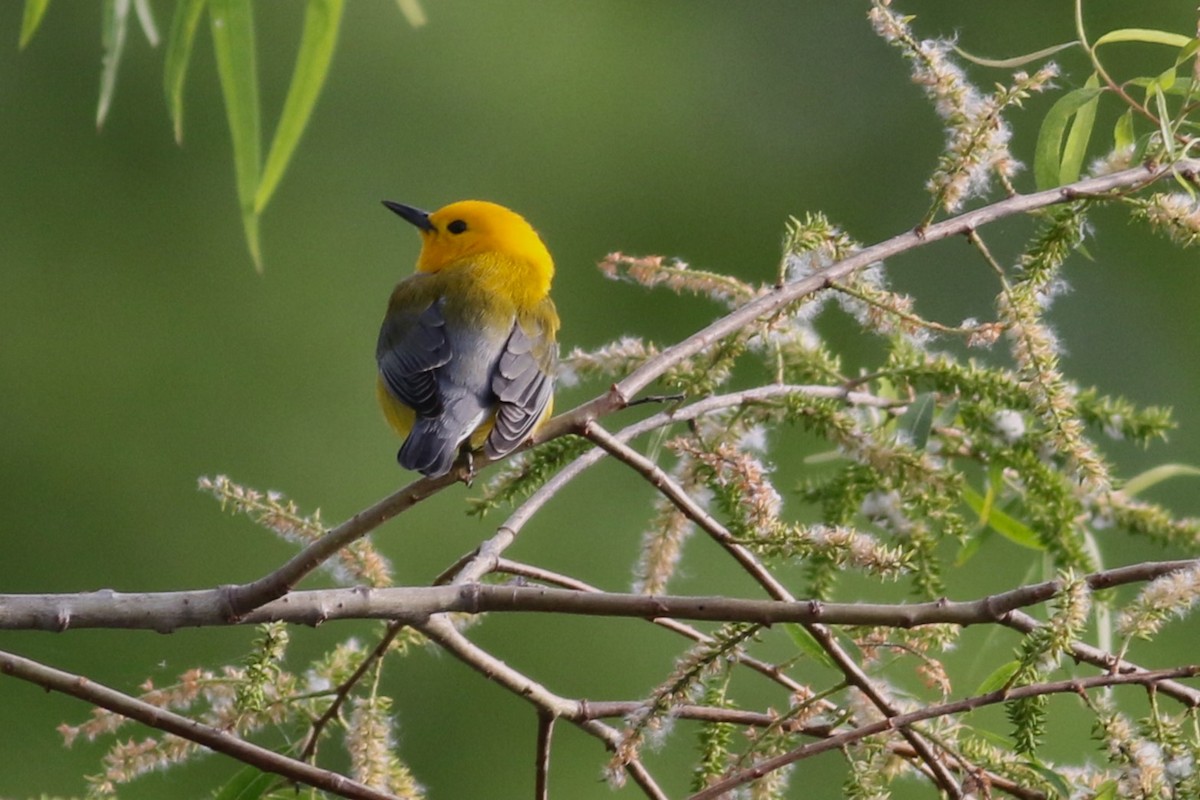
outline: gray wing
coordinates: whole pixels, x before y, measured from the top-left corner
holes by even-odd
[[[443,413],[442,399],[438,390],[437,370],[449,362],[452,352],[445,329],[445,322],[439,303],[433,303],[418,315],[393,315],[384,322],[378,339],[376,356],[380,375],[388,389],[396,399],[413,409],[419,417],[433,417]]]
[[[492,382],[492,390],[498,400],[494,426],[485,443],[484,452],[490,458],[499,458],[513,451],[530,435],[550,403],[553,390],[552,376],[557,360],[556,347],[543,336],[532,339],[519,322],[514,326],[501,355]]]

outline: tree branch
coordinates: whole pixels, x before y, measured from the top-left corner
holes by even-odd
[[[974,625],[998,622],[1028,633],[1030,623],[1012,616],[1016,610],[1051,600],[1062,588],[1060,580],[1029,585],[968,601],[939,600],[921,603],[841,603],[799,599],[748,599],[719,596],[650,595],[602,592],[593,587],[566,589],[533,586],[472,583],[424,587],[356,588],[295,591],[234,621],[221,614],[219,590],[149,593],[120,593],[107,590],[85,593],[34,595],[0,595],[0,629],[62,632],[71,629],[144,629],[170,633],[183,627],[207,627],[277,621],[314,626],[337,620],[370,619],[403,620],[415,623],[439,613],[482,614],[492,612],[557,613],[590,616],[631,617],[653,620],[665,618],[770,624],[791,622],[882,626],[905,628],[934,624]],[[1151,580],[1198,564],[1197,559],[1140,563],[1085,575],[1087,584],[1095,590]],[[527,571],[509,560],[499,560],[496,567],[548,580],[545,570]]]
[[[280,775],[289,780],[318,788],[352,800],[397,800],[396,796],[372,788],[338,774],[282,755],[244,740],[225,731],[204,724],[122,693],[81,676],[69,673],[11,653],[0,651],[0,672],[38,685],[47,690],[63,693],[224,754],[264,771]]]
[[[730,532],[710,515],[656,464],[617,440],[590,420],[585,424],[583,433],[612,455],[633,468],[714,539],[776,600],[794,605],[795,599],[758,560],[750,550],[737,542]],[[885,717],[894,717],[900,712],[834,638],[824,625],[810,621],[801,623],[839,667],[849,683],[859,689]],[[961,792],[954,777],[919,732],[902,726],[899,731],[919,755],[944,791],[952,798],[961,798]]]
[[[673,366],[754,321],[777,313],[786,306],[876,262],[931,242],[969,233],[991,222],[1064,202],[1145,186],[1173,172],[1200,172],[1200,160],[1184,159],[1174,164],[1142,166],[1027,195],[1016,195],[867,247],[805,279],[789,283],[742,306],[647,361],[605,393],[548,421],[530,440],[529,446],[572,432],[581,433],[586,423],[624,408],[631,398]],[[351,517],[288,561],[284,566],[253,582],[226,588],[226,614],[234,618],[281,596],[341,548],[433,494],[465,477],[460,469],[438,479],[421,478]],[[488,552],[480,552],[487,560],[497,555],[496,547],[506,535],[501,531]],[[473,465],[477,471],[493,463],[480,455]],[[575,467],[581,472],[587,463]]]
[[[604,742],[610,750],[614,750],[620,737],[619,732],[609,726],[581,713],[581,703],[558,696],[546,688],[475,645],[457,630],[445,616],[435,616],[416,627],[445,650],[492,681],[534,705],[541,715],[569,719],[583,730]],[[666,796],[639,761],[635,760],[625,765],[628,773],[651,800],[668,800]]]
[[[795,749],[779,756],[767,759],[749,769],[740,771],[690,796],[687,800],[715,800],[735,788],[797,761],[834,749],[839,749],[870,736],[889,732],[897,727],[968,711],[985,706],[1029,697],[1059,693],[1082,693],[1094,688],[1132,684],[1158,688],[1163,681],[1200,675],[1200,665],[1189,665],[1170,669],[1120,674],[1107,674],[998,690],[990,693],[952,702],[932,706],[869,724]]]
[[[1173,164],[1149,164],[1030,194],[1018,194],[913,231],[904,233],[863,249],[806,278],[787,284],[744,305],[647,361],[603,395],[549,421],[533,438],[536,443],[570,432],[581,432],[585,422],[596,419],[624,407],[630,399],[673,366],[756,320],[771,316],[790,304],[827,287],[832,283],[870,265],[931,242],[966,234],[980,227],[1008,217],[1083,198],[1100,197],[1112,192],[1140,188],[1172,173],[1194,173],[1200,169],[1200,159],[1183,159]]]
[[[1124,674],[1147,674],[1149,670],[1126,660],[1118,660],[1114,654],[1080,642],[1074,642],[1069,646],[1072,657],[1078,660],[1109,671]],[[1171,680],[1167,680],[1156,684],[1156,690],[1173,698],[1191,708],[1200,708],[1200,689],[1195,689]],[[1037,620],[1021,611],[1015,610],[1005,616],[1002,622],[1009,627],[1027,634],[1042,625]]]

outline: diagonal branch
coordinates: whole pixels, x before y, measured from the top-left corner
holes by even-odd
[[[380,791],[336,773],[282,755],[244,740],[225,731],[204,724],[122,693],[81,676],[69,673],[14,654],[0,651],[0,672],[37,684],[47,690],[63,693],[224,754],[264,771],[353,800],[398,800],[394,795]]]
[[[932,242],[964,235],[985,225],[1008,217],[1083,198],[1101,198],[1111,193],[1142,188],[1168,175],[1200,173],[1200,159],[1182,159],[1174,164],[1148,164],[1031,194],[1018,194],[913,231],[904,233],[863,249],[806,278],[787,284],[742,306],[647,361],[601,396],[549,421],[535,436],[536,443],[570,432],[579,432],[586,421],[597,419],[626,406],[629,400],[673,366],[756,320],[772,316],[791,304],[875,263]]]
[[[981,707],[1029,697],[1060,693],[1080,694],[1094,688],[1123,685],[1160,686],[1163,681],[1200,675],[1200,665],[1188,665],[1175,668],[1133,673],[1099,675],[1086,678],[1075,678],[1008,689],[1003,689],[957,701],[932,706],[869,724],[795,749],[787,753],[763,761],[748,769],[735,773],[691,796],[687,800],[715,800],[735,788],[797,761],[834,749],[839,749],[873,735],[886,733],[898,726],[912,725],[917,722],[970,711]]]
[[[787,603],[795,603],[795,598],[770,574],[749,549],[738,543],[729,531],[711,516],[656,464],[622,443],[590,420],[584,427],[584,435],[601,446],[611,455],[630,466],[650,482],[685,514],[709,534],[775,599]],[[832,659],[850,684],[859,689],[885,717],[896,717],[900,712],[841,646],[825,626],[814,622],[801,623]],[[931,772],[942,789],[952,798],[960,798],[962,793],[953,775],[918,731],[900,726],[899,731],[914,749]]]
[[[445,650],[492,681],[531,703],[538,709],[540,721],[546,717],[569,719],[579,728],[602,741],[611,750],[615,749],[620,738],[619,732],[610,726],[583,714],[582,703],[558,696],[543,686],[477,646],[457,630],[445,616],[437,615],[415,626]],[[647,796],[653,800],[668,800],[666,795],[639,761],[635,760],[625,765],[626,770]]]
[[[1200,160],[1185,159],[1173,164],[1149,164],[1036,193],[1013,196],[867,247],[807,278],[784,285],[740,307],[650,359],[603,394],[545,423],[530,441],[532,445],[573,432],[581,432],[586,423],[627,407],[629,400],[672,367],[754,321],[778,313],[788,305],[817,292],[871,264],[932,242],[970,233],[991,222],[1084,197],[1103,197],[1110,193],[1138,189],[1171,174],[1195,175],[1200,169]],[[351,517],[273,572],[251,583],[227,587],[227,614],[234,618],[281,596],[342,547],[447,486],[466,478],[460,469],[438,479],[421,478]],[[482,456],[475,458],[476,471],[492,463]],[[483,557],[490,560],[496,552],[481,553]]]
[[[1124,659],[1118,660],[1114,654],[1080,642],[1073,642],[1069,649],[1074,658],[1112,672],[1134,675],[1147,675],[1150,671]],[[1166,680],[1156,683],[1156,690],[1173,698],[1191,708],[1200,708],[1200,690],[1184,685],[1172,680]],[[1027,634],[1042,625],[1037,620],[1021,611],[1015,610],[1005,616],[1001,621],[1009,627]]]

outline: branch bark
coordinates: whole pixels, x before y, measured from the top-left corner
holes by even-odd
[[[334,772],[313,766],[251,743],[229,733],[140,700],[78,675],[72,674],[11,653],[0,651],[0,672],[79,699],[224,754],[268,772],[280,775],[289,780],[315,787],[352,800],[397,800],[396,796],[375,789]]]
[[[1134,673],[1098,675],[1086,678],[1075,678],[996,691],[907,713],[856,728],[798,748],[776,757],[765,760],[749,769],[738,772],[690,796],[687,800],[715,800],[735,788],[797,761],[834,749],[838,749],[872,735],[885,733],[899,726],[969,711],[988,705],[1035,696],[1062,693],[1082,693],[1094,688],[1132,684],[1153,687],[1167,680],[1191,677],[1200,674],[1200,665],[1189,665],[1170,669]]]
[[[219,590],[127,594],[106,590],[86,593],[35,595],[0,595],[0,629],[62,632],[71,629],[145,629],[166,633],[189,627],[205,627],[277,621],[314,626],[337,620],[382,619],[420,623],[432,615],[442,613],[482,614],[492,612],[548,613],[653,619],[664,618],[770,624],[791,622],[842,625],[873,625],[906,628],[931,624],[970,625],[992,623],[1010,624],[1010,612],[1051,600],[1062,588],[1058,580],[1033,584],[968,601],[939,600],[921,603],[839,603],[800,599],[748,599],[719,596],[650,595],[530,586],[471,583],[423,587],[365,588],[296,591],[233,621],[223,614]],[[1089,574],[1085,579],[1094,590],[1147,581],[1197,565],[1197,559],[1140,563]]]

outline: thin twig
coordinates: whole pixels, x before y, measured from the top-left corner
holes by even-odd
[[[312,723],[308,740],[299,757],[304,762],[314,758],[322,730],[337,716],[353,688],[366,673],[371,666],[380,661],[396,637],[408,624],[402,621],[392,620],[388,624],[384,634],[370,653],[366,655],[354,671],[335,691],[333,701],[323,714]]]
[[[602,447],[606,452],[634,469],[675,505],[689,519],[700,527],[728,552],[738,563],[773,599],[791,603],[796,599],[758,561],[750,550],[737,542],[734,536],[655,463],[629,447],[595,423],[590,421],[584,427],[581,434]]]
[[[549,800],[549,772],[551,752],[551,745],[554,725],[556,718],[553,714],[541,710],[538,714],[538,730],[535,767],[535,800]]]
[[[1016,195],[932,224],[918,231],[910,231],[865,248],[803,279],[788,283],[740,307],[684,340],[649,359],[604,394],[547,422],[534,437],[534,444],[569,432],[580,432],[584,424],[619,409],[667,370],[725,337],[759,319],[769,317],[792,303],[826,288],[831,284],[874,263],[933,242],[961,235],[1001,219],[1084,197],[1099,197],[1115,191],[1140,188],[1176,171],[1200,170],[1200,160],[1184,159],[1172,164],[1149,164],[1030,194]]]
[[[507,559],[501,559],[497,566],[497,571],[529,578],[547,583],[556,584],[575,591],[585,592],[595,595],[605,595],[601,590],[582,581],[543,568],[525,564]],[[743,651],[739,651],[733,654],[738,662],[777,683],[791,693],[803,691],[806,687],[785,674],[780,667],[753,657]],[[695,628],[669,616],[655,616],[649,621],[658,626],[681,635],[699,643],[710,643],[714,641],[710,636]],[[833,708],[833,704],[828,704],[828,708]]]
[[[1132,675],[1146,675],[1152,672],[1138,665],[1118,657],[1111,653],[1081,642],[1072,642],[1069,649],[1072,657],[1078,660],[1109,671]],[[1191,708],[1200,708],[1200,689],[1195,689],[1171,680],[1156,683],[1156,690],[1173,698]],[[1002,623],[1009,627],[1027,634],[1042,625],[1037,620],[1021,611],[1015,610],[1003,617]]]
[[[1114,191],[1139,188],[1175,171],[1200,170],[1200,160],[1185,159],[1173,164],[1145,165],[1027,195],[1016,195],[927,226],[919,231],[906,232],[859,251],[806,278],[786,284],[747,303],[648,360],[605,393],[548,421],[532,438],[529,446],[573,432],[581,432],[586,423],[626,407],[630,400],[670,368],[756,320],[772,316],[788,306],[873,263],[936,241],[961,235],[998,220],[1083,197],[1098,197]],[[251,583],[228,587],[226,613],[233,618],[280,597],[341,548],[414,505],[464,477],[458,469],[441,478],[417,480],[348,519],[274,571]],[[473,464],[476,471],[493,463],[480,455]]]
[[[702,508],[673,480],[654,463],[616,439],[592,421],[584,426],[583,435],[600,445],[611,455],[630,466],[650,482],[680,510],[713,538],[775,599],[787,603],[795,603],[795,599],[758,560],[750,550],[737,542],[730,532]],[[825,626],[811,622],[801,623],[834,661],[850,683],[860,690],[885,717],[895,717],[900,711],[886,698],[854,660],[837,642]],[[961,792],[954,777],[917,731],[902,727],[899,732],[910,743],[933,774],[938,784],[952,798],[961,797]]]
[[[540,714],[568,719],[581,729],[604,742],[609,749],[615,749],[620,737],[619,732],[604,723],[585,717],[580,711],[581,703],[561,697],[476,645],[457,630],[445,616],[437,615],[416,627],[445,650],[492,681],[534,705]],[[638,760],[625,764],[626,770],[647,796],[653,800],[667,800],[667,797]]]
[[[841,748],[870,736],[889,732],[898,726],[906,726],[922,721],[966,712],[985,706],[1029,697],[1061,693],[1079,694],[1094,688],[1123,685],[1161,686],[1163,681],[1200,675],[1200,665],[1188,665],[1175,668],[1133,673],[1099,675],[1004,689],[956,701],[932,706],[876,722],[800,747],[776,757],[767,759],[746,770],[735,773],[691,796],[687,800],[713,800],[736,788],[782,767],[827,751]]]
[[[227,607],[226,613],[232,618],[237,618],[260,606],[283,596],[309,574],[344,547],[430,496],[461,479],[458,470],[436,479],[423,478],[409,484],[400,490],[357,513],[296,554],[283,565],[262,578],[249,583],[224,588]]]
[[[336,773],[288,757],[251,743],[223,730],[204,724],[112,689],[82,676],[66,672],[11,653],[0,651],[0,672],[79,699],[229,756],[266,772],[277,774],[291,781],[315,787],[352,800],[398,800],[394,795],[380,791]]]

